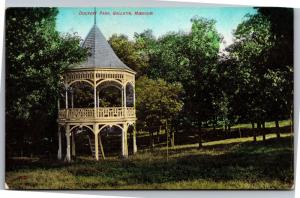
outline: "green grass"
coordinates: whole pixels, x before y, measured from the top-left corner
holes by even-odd
[[[242,124],[238,124],[231,126],[231,129],[252,129],[252,124],[250,123],[240,123]],[[283,120],[279,121],[279,126],[282,127],[286,127],[291,126],[291,120],[289,119],[285,120]],[[275,122],[273,121],[269,122],[265,122],[265,127],[268,128],[275,128]],[[139,131],[138,133],[139,137],[147,137],[149,136],[149,132],[145,131]],[[165,133],[165,131],[164,130],[160,132],[160,135],[164,135]],[[223,127],[221,126],[217,127],[215,128],[217,129],[223,129]],[[204,128],[212,131],[212,127],[210,128]],[[156,132],[154,132],[154,135],[156,135]],[[256,125],[255,123],[255,127],[257,127]]]
[[[251,123],[247,123],[245,124],[238,124],[231,127],[232,128],[252,128],[252,127]],[[291,120],[289,119],[287,120],[283,120],[279,121],[279,126],[282,127],[290,126],[291,124]],[[275,122],[273,121],[271,122],[266,122],[265,125],[266,128],[271,128],[275,127]]]
[[[223,141],[206,142],[203,149],[198,149],[197,144],[183,145],[168,149],[166,147],[156,148],[151,151],[146,149],[141,151],[135,156],[131,156],[127,159],[108,158],[107,160],[97,162],[88,157],[82,157],[70,164],[57,161],[44,160],[38,159],[15,159],[7,163],[6,182],[11,189],[289,189],[293,188],[293,137],[289,134],[283,134],[280,140],[275,139],[273,134],[268,134],[266,142],[259,141],[254,143],[251,137],[221,140]]]

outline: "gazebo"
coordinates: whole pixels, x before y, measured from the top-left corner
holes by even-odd
[[[130,125],[133,129],[132,133],[133,143],[132,148],[133,154],[137,152],[135,123],[136,119],[135,108],[135,76],[136,72],[131,69],[122,62],[117,56],[109,44],[96,24],[96,16],[94,24],[81,46],[89,49],[90,55],[86,61],[75,66],[70,69],[63,75],[64,93],[58,105],[58,159],[64,159],[71,162],[71,157],[76,155],[75,146],[75,136],[84,130],[88,130],[92,134],[89,139],[92,153],[96,160],[104,156],[103,147],[100,134],[107,128],[118,128],[121,132],[121,154],[124,158],[128,156],[128,143],[127,132]],[[104,105],[100,98],[106,94],[102,90],[112,87],[119,91],[119,97],[115,100],[120,102],[113,105],[108,104]],[[80,92],[73,90],[82,88],[81,93],[89,90],[85,87],[90,87],[91,102],[88,104],[84,104],[76,108],[76,99],[75,95]],[[65,140],[65,144],[66,148],[63,149],[62,140]],[[63,106],[61,103],[63,100]]]

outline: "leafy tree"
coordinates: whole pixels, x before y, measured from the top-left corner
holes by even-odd
[[[191,122],[189,123],[202,128],[202,123],[208,121],[213,115],[216,108],[212,106],[214,95],[217,91],[214,83],[213,83],[216,77],[215,69],[216,63],[218,59],[219,47],[221,41],[221,37],[217,32],[215,26],[215,21],[196,17],[191,20],[192,24],[191,32],[187,33],[183,32],[171,32],[163,36],[157,40],[155,47],[151,48],[150,62],[150,66],[148,70],[147,75],[154,79],[162,78],[170,83],[177,82],[181,83],[185,92],[181,99],[184,101],[184,106],[181,117],[185,117]]]
[[[168,83],[161,79],[153,80],[146,77],[140,77],[136,82],[136,104],[138,123],[139,126],[147,130],[151,133],[151,137],[153,137],[153,131],[158,130],[160,126],[166,122],[170,123],[182,109],[183,103],[180,99],[180,95],[184,92],[180,83]],[[153,138],[151,140],[153,143]]]
[[[215,72],[216,70],[216,64],[218,60],[219,49],[222,38],[217,31],[215,25],[215,21],[196,17],[191,20],[192,24],[192,29],[190,34],[189,45],[189,56],[191,72],[193,75],[187,86],[186,93],[190,93],[187,97],[187,104],[188,109],[191,113],[192,117],[198,128],[199,136],[199,147],[202,147],[202,132],[203,122],[207,121],[213,117],[214,113],[214,96],[216,92],[215,79],[217,77]]]
[[[79,44],[81,39],[77,36],[68,34],[62,36],[55,30],[56,16],[59,11],[55,8],[10,8],[6,10],[6,67],[7,71],[6,80],[6,123],[7,145],[8,151],[17,152],[23,152],[25,143],[30,143],[36,146],[35,151],[40,151],[41,141],[45,138],[51,142],[56,136],[56,132],[57,100],[59,93],[59,84],[62,74],[69,65],[82,61],[87,55],[86,50],[81,48]],[[18,144],[14,147],[12,144]]]
[[[247,122],[257,122],[258,126],[266,120],[266,103],[265,103],[267,95],[265,94],[266,82],[264,76],[267,72],[266,59],[265,55],[273,44],[271,39],[272,35],[270,33],[270,23],[265,17],[255,14],[257,15],[248,15],[246,20],[239,24],[234,33],[235,43],[228,48],[230,61],[235,63],[238,73],[235,73],[234,77],[238,79],[239,84],[235,87],[236,91],[235,100],[240,106],[235,108],[237,114]],[[254,130],[254,140],[256,140],[256,134]]]
[[[274,119],[277,120],[282,119],[284,115],[288,115],[292,98],[292,66],[288,65],[288,60],[285,65],[281,65],[282,61],[278,61],[278,65],[274,64],[273,56],[281,52],[275,50],[277,45],[281,45],[273,31],[274,21],[270,21],[268,17],[267,17],[259,13],[254,15],[248,15],[246,20],[239,25],[234,33],[235,38],[235,42],[227,49],[229,53],[229,61],[234,64],[236,69],[235,78],[239,79],[238,84],[234,89],[236,90],[235,99],[240,106],[234,108],[236,113],[245,121],[256,122],[258,127],[264,126],[265,121]],[[256,135],[254,132],[254,140],[256,140]]]
[[[145,48],[145,44],[140,42],[136,42],[128,40],[128,37],[124,35],[117,35],[115,34],[110,37],[109,42],[115,52],[122,61],[131,68],[135,71],[137,72],[137,77],[138,77],[143,74],[146,69],[148,66],[148,58],[146,53],[144,53],[143,49]]]
[[[274,36],[272,37],[274,44],[269,51],[267,58],[267,63],[271,70],[269,72],[267,76],[271,88],[270,91],[270,95],[273,95],[277,99],[272,102],[268,112],[272,117],[276,125],[279,129],[279,124],[278,120],[283,119],[290,117],[292,121],[293,101],[293,65],[294,43],[294,12],[292,8],[257,8],[258,13],[267,18],[268,21],[270,21],[270,31]]]
[[[180,82],[184,85],[189,81],[192,75],[190,69],[190,63],[188,55],[188,44],[189,38],[188,34],[181,32],[171,32],[164,35],[160,38],[157,41],[150,60],[152,64],[148,71],[147,75],[154,79],[161,78],[169,82]]]

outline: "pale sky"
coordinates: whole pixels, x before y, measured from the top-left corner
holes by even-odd
[[[195,16],[203,17],[216,20],[216,25],[217,31],[223,35],[226,46],[232,43],[232,33],[239,23],[244,20],[246,14],[253,14],[257,11],[251,7],[189,7],[171,7],[167,8],[97,8],[97,25],[107,39],[113,34],[125,34],[132,40],[135,32],[140,33],[147,29],[151,29],[156,37],[159,37],[164,34],[171,31],[180,31],[189,32],[191,28],[191,24],[190,19]],[[59,8],[59,13],[57,17],[57,30],[62,33],[72,33],[76,32],[84,39],[94,23],[94,15],[83,15],[79,12],[93,12],[95,8]],[[113,15],[113,11],[122,12],[131,12],[133,15]],[[145,12],[152,12],[154,15],[135,15],[134,11]],[[102,12],[109,12],[111,15],[104,15],[99,13]]]

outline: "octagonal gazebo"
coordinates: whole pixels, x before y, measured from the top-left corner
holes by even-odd
[[[89,130],[92,134],[90,140],[92,153],[97,161],[102,156],[104,159],[104,154],[100,135],[105,128],[115,127],[121,130],[121,155],[127,158],[128,154],[127,131],[130,125],[133,127],[132,144],[134,154],[137,150],[136,144],[135,123],[136,119],[135,110],[135,76],[136,72],[131,69],[122,62],[117,56],[97,26],[96,19],[94,24],[83,43],[82,47],[89,49],[90,55],[86,61],[73,67],[66,72],[63,77],[65,91],[63,99],[65,104],[61,105],[59,101],[58,120],[58,135],[59,139],[58,159],[65,159],[71,162],[71,156],[76,156],[75,147],[75,135],[83,130]],[[91,88],[93,97],[91,104],[79,108],[74,105],[74,85],[77,83],[82,83]],[[119,104],[112,106],[100,106],[102,90],[112,86],[120,92]],[[62,140],[64,139],[63,130],[65,133],[65,155],[63,156],[63,149]],[[84,88],[81,92],[87,91]]]

